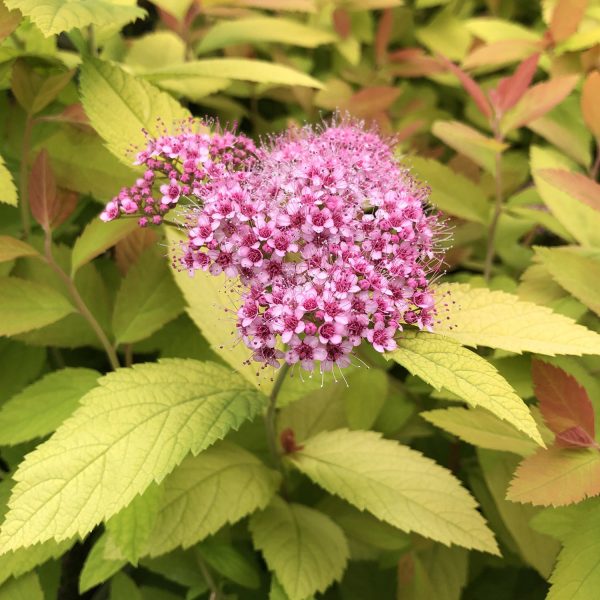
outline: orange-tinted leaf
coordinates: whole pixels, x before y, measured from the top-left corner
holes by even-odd
[[[21,13],[17,10],[9,11],[1,1],[0,3],[0,41],[2,41],[12,33],[17,27],[22,18]]]
[[[392,9],[387,8],[383,13],[379,20],[374,44],[375,54],[377,64],[383,64],[387,59],[388,47],[392,32],[394,20],[394,15]]]
[[[157,243],[158,236],[155,230],[151,228],[137,228],[115,244],[115,258],[118,268],[122,275],[126,274],[131,266],[137,262],[145,249]]]
[[[547,425],[554,433],[559,434],[567,430],[580,426],[592,440],[595,436],[594,413],[593,406],[584,388],[570,375],[561,369],[539,360],[532,360],[532,372],[535,394],[540,404],[540,409]]]
[[[576,32],[582,19],[588,4],[588,0],[558,0],[553,13],[549,28],[553,40],[556,44],[566,39]]]
[[[600,140],[600,71],[593,71],[587,77],[583,85],[581,100],[581,105],[584,121],[595,137]]]
[[[575,86],[578,79],[578,75],[569,75],[555,78],[545,82],[536,85],[528,89],[517,104],[509,111],[504,116],[501,126],[504,133],[522,126],[542,116],[559,104],[568,96]]]
[[[517,468],[507,494],[509,500],[543,506],[562,506],[579,502],[587,498],[600,494],[600,452],[594,448],[572,449],[555,446],[548,449],[542,449],[522,461]]]
[[[444,68],[438,60],[427,54],[421,48],[406,48],[389,53],[388,58],[394,64],[390,71],[391,74],[401,77],[421,77],[443,72]]]
[[[388,86],[377,86],[363,89],[355,93],[348,101],[345,108],[354,115],[358,117],[372,117],[382,111],[387,111],[401,93],[401,89]]]
[[[535,173],[544,179],[544,180],[592,208],[600,211],[600,185],[590,178],[582,174],[560,169],[541,169]]]
[[[35,219],[45,230],[49,230],[52,222],[58,212],[56,183],[52,169],[48,157],[46,149],[40,151],[35,160],[31,171],[29,183],[29,194],[31,211]]]
[[[499,66],[521,61],[535,52],[539,50],[539,43],[534,40],[514,39],[516,40],[502,40],[493,42],[479,46],[472,51],[462,62],[463,68],[470,69],[485,66]]]
[[[474,101],[479,110],[486,118],[491,119],[493,112],[489,102],[485,94],[482,89],[470,76],[451,61],[444,57],[440,57],[442,62],[459,80],[464,88]]]
[[[556,435],[556,442],[559,447],[570,448],[599,448],[598,444],[581,426],[575,426],[561,432]]]
[[[349,13],[345,9],[341,8],[337,8],[333,13],[333,22],[334,28],[336,32],[341,38],[345,39],[349,36],[351,32],[352,24],[351,19]]]
[[[493,100],[499,113],[503,113],[514,106],[521,98],[531,83],[537,67],[540,55],[536,53],[521,63],[512,76],[501,79],[496,89],[490,93],[490,98]]]
[[[65,221],[72,214],[76,207],[79,196],[78,192],[57,188],[56,207],[55,213],[51,220],[51,227],[57,227]]]
[[[50,121],[66,123],[84,131],[93,132],[94,130],[90,123],[81,103],[76,103],[68,106],[59,114],[40,117],[37,120],[44,121]]]

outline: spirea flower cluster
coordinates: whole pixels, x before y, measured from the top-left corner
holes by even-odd
[[[182,212],[187,242],[176,260],[192,274],[199,269],[239,280],[236,325],[241,340],[251,351],[252,360],[279,368],[281,360],[312,372],[316,367],[322,372],[349,366],[355,349],[365,341],[379,352],[395,350],[398,334],[406,324],[428,329],[434,324],[435,309],[430,287],[431,276],[438,271],[441,263],[435,237],[441,225],[437,215],[426,212],[426,193],[395,160],[391,143],[357,122],[341,121],[319,129],[292,130],[256,148],[247,139],[230,133],[226,143],[184,134],[158,140],[139,156],[142,163],[151,160],[171,166],[166,175],[174,189],[173,196],[188,195],[193,199]],[[169,205],[169,187],[159,188],[166,193],[158,203]],[[191,173],[192,186],[174,172]],[[211,144],[221,144],[227,149],[216,155]],[[192,158],[182,159],[182,152],[191,152]],[[154,206],[145,199],[145,206]]]

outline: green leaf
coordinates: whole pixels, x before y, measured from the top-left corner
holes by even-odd
[[[304,600],[314,592],[322,592],[334,582],[341,578],[348,559],[348,549],[346,540],[342,531],[329,517],[311,508],[298,504],[289,504],[276,497],[271,504],[263,511],[254,515],[249,522],[254,546],[261,551],[270,570],[274,572],[290,600]]]
[[[197,550],[210,567],[228,579],[246,588],[252,589],[256,589],[260,587],[260,578],[257,565],[249,560],[246,556],[239,551],[230,543],[220,542],[214,539],[202,541],[198,546]]]
[[[536,256],[540,258],[542,262],[554,280],[576,298],[600,315],[600,299],[596,283],[600,280],[600,253],[595,255],[585,252],[582,248],[572,247],[561,247],[555,248],[535,247]]]
[[[554,507],[541,510],[531,519],[530,524],[533,529],[539,532],[557,539],[563,543],[568,536],[575,531],[579,523],[585,523],[589,515],[597,513],[600,506],[600,498],[593,498],[580,503],[561,507]]]
[[[137,566],[138,558],[142,556],[148,540],[156,523],[163,495],[163,487],[152,483],[143,494],[136,496],[129,505],[110,519],[106,525],[106,529],[108,538],[105,546],[104,557],[112,559],[124,559]],[[110,552],[113,548],[116,552]]]
[[[450,167],[434,160],[413,156],[407,161],[414,175],[425,182],[431,189],[430,200],[436,207],[448,214],[470,221],[485,224],[489,221],[490,205],[481,187],[463,175],[454,171]]]
[[[1,155],[0,158],[0,202],[2,202],[13,206],[17,206],[17,191],[11,173],[7,168]]]
[[[111,579],[110,593],[109,600],[144,600],[141,592],[132,579],[122,572],[118,572]]]
[[[0,587],[0,600],[44,600],[44,594],[42,590],[38,576],[35,572],[31,572],[16,579],[9,580]]]
[[[123,280],[116,297],[112,323],[115,340],[119,344],[136,342],[145,339],[181,313],[184,308],[182,297],[172,277],[163,255],[155,247],[151,247],[128,272]]]
[[[107,580],[123,568],[126,564],[126,560],[116,560],[106,559],[104,555],[105,548],[108,538],[104,533],[97,541],[87,557],[80,575],[79,586],[79,592],[82,594]]]
[[[525,404],[516,394],[510,385],[490,363],[475,353],[461,346],[457,341],[430,333],[414,333],[406,332],[402,336],[397,350],[388,355],[394,360],[438,390],[443,388],[461,398],[474,407],[481,406],[512,425],[539,444],[543,443],[534,420]]]
[[[506,500],[506,489],[519,459],[506,453],[501,453],[485,450],[478,450],[477,452],[487,486],[493,497],[494,502],[502,520],[517,546],[519,552],[524,560],[533,567],[545,578],[549,575],[555,560],[559,547],[555,540],[545,535],[536,532],[530,527],[529,522],[538,511],[534,507],[517,504]]]
[[[154,481],[160,482],[178,465],[189,451],[197,454],[259,412],[264,404],[264,396],[247,384],[240,376],[221,366],[189,360],[169,359],[156,363],[139,364],[130,369],[121,369],[100,379],[99,385],[82,399],[80,408],[48,440],[25,458],[14,475],[16,482],[9,504],[10,509],[0,532],[0,546],[3,552],[34,544],[54,537],[59,541],[77,533],[84,536],[100,522],[116,514]]]
[[[68,417],[73,413],[82,397],[95,386],[100,374],[95,370],[83,368],[66,368],[48,374],[38,381],[31,385],[2,405],[0,409],[0,445],[13,445],[44,436],[52,432]]]
[[[129,165],[133,162],[133,151],[146,146],[146,138],[143,131],[145,128],[149,135],[155,135],[165,126],[170,129],[177,121],[181,121],[189,117],[189,112],[167,94],[160,91],[150,84],[127,73],[118,67],[97,59],[85,59],[82,67],[80,80],[82,101],[85,111],[95,129],[105,140],[109,149],[120,159]]]
[[[72,254],[71,275],[75,274],[79,268],[86,264],[115,244],[137,228],[137,221],[134,219],[120,219],[106,223],[97,218],[89,223],[77,239],[74,245]]]
[[[144,18],[147,13],[142,8],[108,0],[46,0],[42,4],[37,0],[5,0],[6,8],[20,10],[23,15],[30,18],[46,37],[75,29],[82,29],[89,25],[117,25],[121,26],[140,18]]]
[[[215,533],[226,524],[236,522],[258,509],[264,508],[270,501],[279,483],[279,475],[267,467],[251,453],[229,442],[221,442],[197,456],[186,458],[166,479],[163,485],[164,493],[159,508],[157,521],[146,546],[146,553],[155,556],[166,553],[179,546],[187,548]]]
[[[600,512],[596,511],[589,514],[585,520],[580,521],[575,530],[565,539],[563,547],[559,555],[556,567],[550,578],[551,587],[546,600],[588,600],[595,597],[600,586]]]
[[[348,384],[342,395],[348,426],[352,429],[370,429],[376,420],[382,407],[386,400],[388,389],[388,378],[386,373],[379,369],[359,369],[348,376]]]
[[[0,238],[0,262],[10,261],[23,256],[40,256],[37,250],[25,242],[13,237],[1,235]]]
[[[248,43],[257,43],[261,44],[271,42],[309,48],[313,48],[336,41],[337,37],[334,33],[301,23],[283,18],[261,17],[253,17],[219,22],[206,32],[196,49],[199,54],[235,44]]]
[[[421,412],[419,415],[434,425],[443,429],[473,445],[488,449],[510,452],[525,456],[529,455],[537,449],[537,445],[520,433],[511,425],[499,419],[488,411],[478,408],[472,409],[454,408],[443,409]]]
[[[420,453],[391,440],[382,439],[377,432],[339,430],[330,432],[323,432],[304,442],[303,449],[289,457],[290,461],[313,481],[331,493],[339,496],[359,509],[368,511],[381,520],[408,532],[412,531],[448,545],[453,544],[499,554],[493,535],[477,511],[474,500],[451,473]]]
[[[261,83],[308,87],[320,89],[324,86],[317,80],[306,74],[286,66],[280,64],[258,60],[235,58],[215,58],[190,61],[180,65],[176,65],[145,72],[142,76],[151,81],[159,81],[163,79],[181,79],[202,77],[215,78],[223,78]]]
[[[577,324],[571,319],[552,312],[549,308],[520,300],[517,296],[500,291],[493,291],[486,288],[473,288],[466,284],[442,284],[436,288],[436,296],[449,306],[440,312],[443,317],[435,326],[436,333],[452,338],[463,344],[474,346],[486,346],[518,353],[525,352],[534,352],[551,356],[559,354],[577,355],[588,354],[600,354],[600,335]]]
[[[2,317],[0,324],[0,335],[10,336],[46,326],[75,311],[75,309],[63,295],[53,289],[43,285],[15,277],[0,277],[0,313]]]
[[[416,30],[416,38],[434,54],[441,54],[453,60],[459,60],[464,57],[472,41],[472,36],[461,19],[454,15],[453,11],[447,10],[442,10],[437,13],[425,27],[421,27]]]

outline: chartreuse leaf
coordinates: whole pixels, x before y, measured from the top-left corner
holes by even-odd
[[[156,134],[160,127],[170,127],[176,122],[189,117],[189,112],[170,96],[146,82],[127,73],[120,68],[98,59],[89,58],[83,62],[80,81],[82,102],[86,113],[95,129],[105,140],[109,149],[119,158],[129,165],[133,162],[132,150],[146,145],[144,129],[151,135]]]
[[[267,394],[272,387],[271,374],[253,364],[247,364],[251,353],[244,345],[238,342],[234,320],[227,311],[231,310],[231,299],[228,295],[229,283],[225,275],[213,276],[203,271],[196,271],[192,277],[187,272],[174,268],[169,260],[176,283],[182,292],[187,305],[187,312],[211,346],[211,349],[255,386],[259,386]],[[183,240],[181,232],[167,227],[167,240],[177,253],[178,244]]]
[[[397,350],[388,355],[394,360],[438,390],[444,388],[463,399],[473,406],[481,406],[508,422],[539,444],[543,443],[534,420],[525,404],[516,394],[510,385],[488,361],[471,351],[463,347],[455,340],[428,333],[414,333],[406,332],[402,337]]]
[[[597,592],[600,587],[600,512],[596,510],[591,512],[583,519],[579,521],[574,531],[565,538],[562,550],[559,555],[556,567],[550,578],[551,587],[546,600],[588,600],[597,596]]]
[[[64,296],[50,287],[15,277],[0,277],[0,313],[3,317],[0,321],[0,335],[10,336],[40,328],[55,322],[76,310]]]
[[[200,53],[206,52],[225,47],[230,45],[244,43],[261,43],[272,42],[311,48],[336,41],[337,37],[334,33],[298,22],[283,18],[261,17],[253,17],[237,20],[219,22],[206,32],[196,50]]]
[[[112,323],[116,343],[133,343],[144,339],[159,329],[165,324],[179,315],[184,309],[183,299],[170,273],[164,257],[155,247],[150,247],[128,272],[121,285],[116,297]]]
[[[68,417],[73,413],[82,397],[95,386],[100,374],[95,370],[84,368],[66,368],[48,374],[13,397],[0,407],[0,445],[13,445],[44,436],[52,432]]]
[[[412,156],[408,161],[415,176],[425,181],[431,189],[431,202],[438,208],[446,213],[459,217],[466,220],[484,224],[488,221],[490,210],[490,205],[481,187],[463,175],[454,171],[449,167],[435,160]]]
[[[341,578],[348,559],[348,548],[346,539],[342,531],[329,517],[309,507],[294,503],[290,504],[276,497],[266,509],[253,515],[250,521],[250,529],[254,546],[261,551],[270,570],[274,572],[290,600],[304,600],[314,592],[322,592],[334,582]]]
[[[132,579],[123,572],[117,572],[111,579],[110,586],[110,593],[109,600],[144,600],[141,592]]]
[[[588,354],[600,354],[600,335],[576,323],[571,319],[553,312],[549,308],[520,300],[517,296],[500,291],[493,291],[486,288],[473,288],[466,284],[442,284],[435,290],[440,302],[449,305],[442,312],[443,317],[435,327],[435,332],[452,338],[463,344],[474,346],[486,346],[518,353],[525,352],[534,352],[551,356],[559,354],[577,355]]]
[[[0,262],[8,261],[25,256],[40,256],[37,250],[25,242],[10,236],[0,236]]]
[[[105,550],[108,540],[107,534],[103,534],[97,541],[87,557],[80,575],[79,586],[79,592],[82,594],[107,580],[124,567],[126,564],[126,560],[115,560],[105,558]]]
[[[230,543],[226,542],[222,542],[212,538],[202,542],[197,546],[197,550],[208,564],[213,569],[228,579],[244,587],[251,589],[257,589],[260,585],[260,578],[256,563],[252,562],[234,546]]]
[[[0,158],[0,202],[2,202],[13,206],[17,206],[17,191],[10,172],[6,166],[1,155]]]
[[[349,374],[347,388],[340,388],[348,425],[352,429],[368,429],[373,426],[386,399],[388,391],[388,376],[383,370],[374,368],[372,369],[359,369]]]
[[[420,416],[435,425],[471,444],[484,448],[515,453],[526,457],[537,449],[537,445],[507,422],[501,420],[486,410],[480,408],[468,409],[460,407],[421,412]]]
[[[303,448],[289,457],[290,461],[309,478],[329,492],[338,496],[362,510],[367,510],[379,519],[408,532],[412,531],[448,545],[453,544],[497,554],[498,550],[493,535],[478,512],[474,500],[451,473],[420,453],[394,441],[382,439],[377,432],[341,430],[323,432],[303,443]]]
[[[18,9],[25,16],[30,18],[39,28],[46,37],[73,29],[82,29],[89,25],[124,25],[137,19],[145,17],[146,11],[134,5],[129,5],[108,0],[46,0],[42,2],[35,0],[5,0],[5,5],[10,9]]]
[[[258,509],[264,508],[270,502],[279,482],[279,474],[267,467],[251,453],[229,442],[220,442],[197,456],[189,456],[163,482],[164,493],[159,505],[156,523],[148,539],[145,552],[153,556],[166,553],[179,546],[186,548],[213,534],[226,524],[235,522]]]
[[[558,247],[554,248],[536,247],[535,252],[554,280],[571,294],[595,312],[600,316],[600,296],[598,292],[597,283],[600,279],[600,252],[596,254],[591,254],[583,249],[576,247]]]
[[[44,594],[42,590],[38,576],[35,572],[30,572],[16,579],[12,579],[0,586],[0,600],[44,600]]]
[[[574,532],[580,522],[585,523],[588,515],[598,511],[600,507],[600,498],[592,498],[580,503],[561,507],[554,507],[542,509],[531,519],[530,524],[534,530],[552,537],[564,543],[565,539]]]
[[[551,571],[560,545],[550,537],[536,532],[530,527],[529,522],[538,511],[534,507],[517,504],[506,499],[506,489],[519,458],[509,455],[511,454],[478,449],[477,453],[485,481],[504,524],[508,530],[524,560],[538,571],[543,577],[547,577]]]
[[[259,412],[263,406],[264,397],[238,375],[219,365],[191,360],[166,359],[157,363],[139,364],[130,369],[121,369],[100,379],[99,385],[82,399],[80,408],[48,440],[25,458],[14,475],[16,482],[9,504],[9,511],[0,533],[0,547],[3,552],[55,538],[59,541],[77,533],[84,535],[100,522],[116,514],[154,481],[160,482],[178,465],[189,451],[197,454]]]

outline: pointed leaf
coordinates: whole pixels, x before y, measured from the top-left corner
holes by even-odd
[[[2,156],[0,156],[0,202],[8,204],[13,206],[17,206],[17,191],[11,174],[4,162]]]
[[[558,446],[562,448],[598,448],[600,447],[594,439],[586,430],[579,426],[575,426],[567,429],[556,434],[556,441]]]
[[[303,449],[289,456],[289,460],[301,471],[317,484],[362,510],[367,510],[379,519],[407,532],[413,531],[447,545],[454,544],[496,554],[498,550],[493,535],[476,509],[476,503],[450,472],[419,453],[392,440],[383,440],[377,432],[342,430],[323,432],[303,443]]]
[[[512,108],[519,101],[530,85],[537,68],[540,54],[536,53],[525,60],[519,65],[512,76],[503,79],[498,83],[496,94],[497,99],[496,104],[497,110],[502,113]]]
[[[87,557],[80,575],[79,586],[79,592],[82,594],[91,589],[106,581],[125,566],[127,564],[125,560],[113,560],[105,558],[104,552],[109,536],[105,533],[98,539]]]
[[[178,465],[189,451],[197,454],[256,414],[263,407],[264,397],[245,382],[241,377],[218,365],[190,360],[169,359],[154,363],[141,364],[109,374],[98,381],[99,385],[82,399],[81,406],[55,433],[51,438],[26,457],[14,475],[16,482],[9,504],[10,509],[0,532],[0,547],[3,552],[53,538],[61,540],[77,533],[83,535],[93,529],[99,522],[116,514],[154,481],[160,482]]]
[[[0,586],[0,600],[44,600],[44,594],[42,590],[38,576],[35,572],[31,572],[16,579],[12,579]]]
[[[31,211],[34,217],[44,230],[49,230],[53,221],[58,214],[60,208],[57,202],[57,191],[56,184],[52,168],[49,162],[47,151],[45,149],[38,153],[31,170],[29,187],[30,205]]]
[[[600,107],[598,101],[600,94],[600,72],[596,71],[591,71],[588,75],[583,85],[581,100],[581,107],[585,123],[592,132],[596,139],[600,139]]]
[[[311,508],[297,504],[289,504],[276,497],[266,509],[250,518],[250,528],[254,546],[261,551],[269,568],[274,572],[290,600],[304,600],[314,592],[322,592],[334,582],[340,580],[348,559],[348,549],[346,540],[342,531],[329,517]]]
[[[583,17],[588,4],[589,0],[558,0],[555,5],[549,27],[552,40],[556,43],[563,41],[576,32]]]
[[[29,256],[40,256],[37,250],[28,244],[16,238],[4,235],[0,235],[0,262],[10,261],[20,257]]]
[[[600,184],[596,183],[594,180],[579,173],[572,172],[562,169],[539,169],[536,174],[547,182],[580,201],[596,211],[600,211]]]
[[[500,291],[494,291],[484,288],[473,288],[465,284],[444,284],[437,287],[436,296],[443,302],[449,304],[441,315],[450,317],[449,321],[443,317],[435,327],[436,333],[452,338],[464,344],[474,346],[486,346],[518,353],[526,351],[549,355],[564,354],[580,355],[585,354],[600,354],[600,335],[577,324],[573,320],[552,312],[549,308],[518,300],[517,296]],[[443,295],[448,294],[447,300]]]

